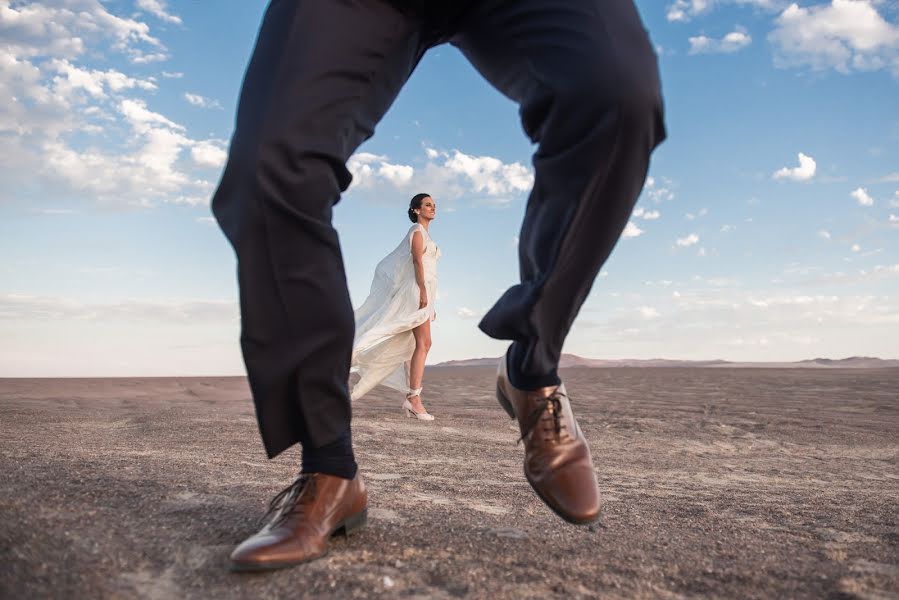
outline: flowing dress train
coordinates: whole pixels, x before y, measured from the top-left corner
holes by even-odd
[[[437,289],[437,261],[440,256],[440,250],[423,226],[415,223],[400,244],[377,265],[369,294],[361,306],[354,311],[355,333],[350,373],[358,371],[360,378],[352,390],[351,399],[357,400],[379,384],[404,392],[409,389],[410,361],[415,348],[413,329],[428,320],[434,320]],[[425,251],[423,256],[424,278],[428,304],[419,309],[420,290],[416,281],[411,249],[413,234],[419,230],[424,237]]]

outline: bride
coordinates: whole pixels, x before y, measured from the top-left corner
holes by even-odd
[[[362,305],[354,311],[355,331],[351,371],[361,374],[352,391],[351,398],[355,401],[380,384],[405,392],[406,398],[402,406],[407,416],[423,420],[435,420],[424,408],[421,400],[422,382],[426,357],[431,345],[430,322],[436,318],[435,305],[437,286],[437,261],[441,252],[429,235],[429,225],[436,215],[436,204],[429,194],[420,193],[411,198],[408,216],[414,224],[399,245],[377,265],[369,295]]]

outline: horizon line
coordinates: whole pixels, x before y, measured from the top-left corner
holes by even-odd
[[[717,363],[741,365],[784,365],[820,361],[840,362],[855,359],[880,361],[885,362],[899,362],[899,359],[885,358],[870,356],[855,355],[837,359],[821,357],[788,361],[767,361],[751,360],[737,361],[721,359],[673,359],[667,358],[633,359],[629,358],[617,359],[595,359],[566,353],[562,356],[600,362],[627,362],[644,363],[661,361],[687,363],[684,367],[689,367],[689,363]],[[147,375],[136,374],[130,375],[105,375],[101,374],[81,375],[0,375],[0,380],[49,379],[146,379],[229,378],[235,377],[246,378],[246,373],[239,374],[181,374]],[[426,367],[437,368],[455,368],[450,363],[477,361],[499,360],[503,357],[479,357],[466,359],[452,359],[433,364],[426,364]],[[561,367],[559,369],[582,368],[580,365]],[[648,365],[636,368],[662,368]],[[467,365],[471,367],[485,367],[488,365]],[[761,366],[757,368],[766,368]]]

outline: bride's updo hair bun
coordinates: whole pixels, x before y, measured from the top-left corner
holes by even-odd
[[[413,223],[416,223],[418,215],[415,213],[415,209],[420,209],[424,199],[430,197],[430,194],[424,193],[418,193],[411,199],[409,208],[407,212],[408,216]]]

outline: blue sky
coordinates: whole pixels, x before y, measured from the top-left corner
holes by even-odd
[[[649,181],[627,230],[596,282],[564,349],[588,357],[777,360],[867,355],[899,359],[899,3],[885,0],[829,0],[792,4],[775,0],[642,0],[637,3],[659,54],[670,138],[654,153]],[[265,4],[220,0],[216,4],[154,0],[61,0],[34,2],[0,0],[0,340],[0,376],[241,374],[233,254],[210,217],[208,202],[223,165],[241,79]],[[500,354],[506,345],[479,332],[477,320],[517,277],[516,239],[532,175],[531,146],[520,129],[515,105],[490,88],[453,47],[431,49],[380,126],[349,163],[356,179],[335,210],[354,306],[364,301],[376,262],[397,244],[408,227],[405,211],[409,197],[419,190],[433,194],[439,209],[431,234],[441,247],[440,288],[430,362]]]

